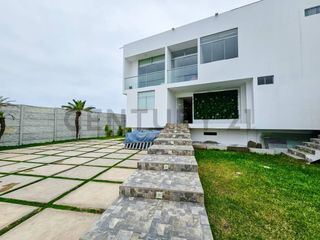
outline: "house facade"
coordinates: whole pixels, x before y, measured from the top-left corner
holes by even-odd
[[[198,141],[210,141],[225,144],[238,144],[245,145],[249,140],[265,144],[265,138],[281,144],[284,136],[295,138],[304,135],[310,135],[320,129],[320,95],[319,91],[320,87],[320,0],[303,1],[299,0],[264,0],[220,14],[137,41],[124,46],[123,92],[127,97],[127,126],[139,129],[156,129],[164,127],[166,123],[189,123],[193,140]]]

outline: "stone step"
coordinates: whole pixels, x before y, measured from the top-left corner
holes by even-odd
[[[304,142],[303,144],[308,147],[320,150],[320,144],[319,144],[312,142]]]
[[[191,146],[165,145],[154,145],[148,148],[148,154],[168,155],[176,155],[193,156],[194,154],[194,150],[192,146],[191,144]]]
[[[288,150],[289,153],[304,159],[306,160],[307,158],[307,153],[305,152],[300,151],[296,149],[291,148],[289,149]]]
[[[306,161],[305,159],[296,155],[292,154],[288,152],[284,152],[284,154],[291,158],[295,158],[294,159]]]
[[[158,137],[159,138],[180,138],[184,139],[188,138],[191,139],[191,134],[189,133],[163,133],[161,132]]]
[[[147,155],[138,162],[138,169],[145,170],[166,171],[190,172],[196,172],[198,171],[198,167],[197,162],[194,156],[187,156],[165,155],[158,155],[150,154],[152,155]]]
[[[192,145],[192,140],[188,138],[182,138],[178,139],[174,138],[157,138],[156,140],[155,138],[154,144],[157,145]]]
[[[315,155],[316,154],[316,150],[312,148],[305,146],[301,145],[297,145],[296,148],[297,149],[303,152],[305,152],[309,154]]]
[[[313,155],[303,151],[296,149],[288,149],[288,152],[291,154],[295,155],[304,159],[310,163],[312,163],[320,160],[320,154]]]
[[[120,195],[127,197],[140,197],[150,199],[154,199],[176,201],[180,201],[202,203],[204,202],[204,195],[201,183],[197,172],[185,172],[163,171],[137,170],[119,187]]]
[[[201,204],[184,202],[163,201],[151,199],[131,198],[119,198],[113,205],[106,210],[101,217],[80,240],[117,239],[172,239],[213,240],[209,223],[205,208]]]
[[[311,142],[313,142],[319,144],[320,144],[320,138],[311,138],[311,140],[310,138]]]

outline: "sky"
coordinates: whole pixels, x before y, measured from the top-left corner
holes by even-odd
[[[0,96],[10,97],[17,104],[22,104],[49,107],[59,107],[74,99],[87,100],[87,104],[103,111],[111,110],[115,112],[119,112],[126,107],[126,98],[122,93],[122,51],[121,47],[125,44],[177,27],[211,16],[217,12],[221,13],[256,1],[254,0],[123,0],[0,0]]]

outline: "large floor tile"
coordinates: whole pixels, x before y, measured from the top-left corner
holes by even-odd
[[[136,171],[137,170],[131,169],[117,168],[113,168],[111,169],[97,177],[96,179],[100,180],[117,181],[125,181],[132,173]]]
[[[25,176],[11,175],[10,175],[0,178],[0,194],[3,194],[7,192],[18,188],[41,179],[41,177]]]
[[[20,154],[19,156],[16,156],[5,158],[5,160],[22,161],[25,161],[35,159],[41,157],[38,155],[30,155]]]
[[[0,229],[1,229],[7,226],[23,217],[28,214],[37,209],[38,208],[34,207],[23,205],[14,204],[10,203],[0,202],[0,211],[1,215],[0,220]]]
[[[89,182],[76,190],[67,195],[63,198],[56,202],[56,204],[59,204],[83,208],[105,209],[110,206],[112,202],[118,198],[119,194],[119,188],[120,184],[107,183],[93,182]]]
[[[41,181],[22,188],[10,193],[3,195],[2,197],[17,199],[31,201],[46,203],[54,199],[81,183],[81,181],[74,180],[56,179],[46,179]]]
[[[58,154],[64,152],[61,150],[44,150],[46,151],[39,152],[36,154],[43,155],[53,155]]]
[[[137,168],[137,163],[138,165],[137,161],[127,160],[126,160],[122,162],[117,165],[118,168],[118,166],[122,167],[135,168]]]
[[[16,227],[2,236],[1,237],[2,240],[70,240],[78,240],[90,227],[99,217],[99,215],[95,214],[78,212],[61,210],[49,209],[45,209],[45,210],[37,214]]]
[[[118,159],[122,159],[122,160],[127,158],[131,155],[133,154],[126,154],[122,153],[124,154],[118,153],[112,153],[106,156],[108,158]]]
[[[1,161],[0,159],[0,167],[2,166],[11,165],[9,164],[13,164],[16,162],[5,161]]]
[[[44,164],[32,163],[28,163],[25,162],[21,163],[17,163],[5,166],[0,167],[0,172],[9,173],[20,171],[21,171],[32,168],[37,167],[42,165]]]
[[[27,174],[29,174],[46,176],[50,176],[61,172],[69,169],[73,167],[74,166],[64,165],[50,164],[52,165],[47,165],[40,167],[32,169],[25,170],[18,173]]]
[[[67,164],[78,165],[86,163],[91,161],[95,158],[79,157],[73,157],[66,159],[58,162],[62,164]]]
[[[86,153],[79,156],[84,157],[97,158],[102,157],[106,155],[106,153],[90,152],[92,153]]]
[[[100,149],[94,152],[104,153],[108,154],[106,153],[112,153],[118,151],[117,149],[104,148]]]
[[[45,163],[52,163],[58,161],[60,161],[67,158],[68,157],[56,156],[43,156],[45,157],[41,157],[36,159],[29,160],[28,162],[32,162]]]
[[[24,154],[11,153],[7,153],[3,151],[1,151],[0,154],[0,159],[3,159],[15,157],[21,156]]]
[[[96,166],[103,166],[107,167],[108,166],[112,166],[120,162],[122,160],[118,159],[110,159],[104,158],[101,158],[94,160],[85,164],[85,165]]]
[[[70,157],[77,156],[81,154],[83,154],[83,152],[77,151],[65,151],[67,152],[63,152],[56,155],[62,156],[66,156]]]
[[[78,166],[78,167],[71,169],[62,173],[55,175],[58,176],[70,178],[73,178],[88,179],[93,177],[99,173],[106,170],[105,168],[99,167],[82,166]]]

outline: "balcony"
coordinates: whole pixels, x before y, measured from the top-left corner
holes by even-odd
[[[199,79],[198,78],[198,65],[196,64],[192,65],[191,65],[175,68],[173,69],[168,71],[168,83],[174,83],[190,81]]]
[[[127,78],[125,78],[125,90],[132,89],[142,88],[147,87],[160,85],[165,83],[165,71],[156,71],[158,72],[154,72],[145,74],[141,74],[138,76],[131,77]]]

